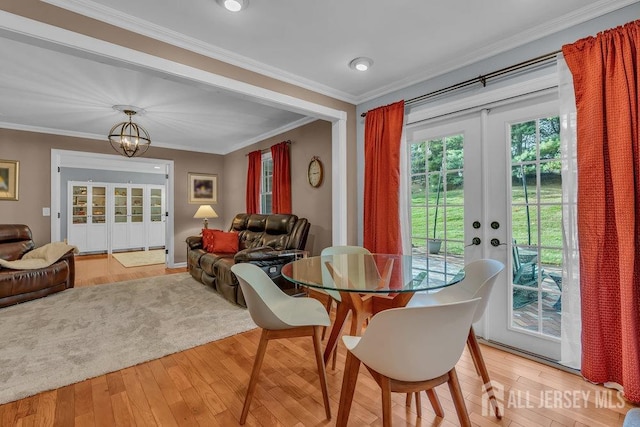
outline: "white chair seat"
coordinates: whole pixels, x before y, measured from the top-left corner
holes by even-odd
[[[380,387],[382,392],[383,426],[391,426],[391,392],[416,392],[426,389],[438,415],[443,416],[442,408],[433,388],[444,383],[448,384],[460,423],[463,427],[470,427],[471,423],[464,402],[455,367],[462,353],[470,326],[476,309],[480,302],[480,298],[472,300],[441,305],[421,307],[388,309],[373,316],[362,337],[350,336],[343,336],[343,342],[349,350],[344,372],[337,423],[338,427],[347,426],[349,414],[357,381],[360,364],[364,364]]]
[[[504,268],[503,264],[497,261],[489,259],[482,259],[470,263],[464,267],[465,275],[463,281],[455,285],[447,287],[435,293],[417,293],[413,295],[406,307],[423,307],[443,305],[476,298],[482,298],[474,316],[473,323],[477,322],[482,316],[487,306],[491,291],[497,277]],[[491,381],[472,325],[468,335],[467,344],[477,372],[482,377],[485,388],[497,418],[502,419],[494,392],[491,385]],[[420,415],[419,401],[419,395],[415,394],[418,414]],[[411,404],[410,394],[406,396],[407,407]]]
[[[292,327],[309,326],[329,326],[331,322],[324,306],[317,300],[310,298],[289,298],[270,305],[271,309],[276,312],[282,322],[282,326],[274,325],[269,329],[275,330],[288,329]]]
[[[249,312],[256,325],[263,328],[240,419],[240,424],[245,424],[258,380],[259,374],[269,340],[276,339],[309,336],[313,339],[315,357],[325,408],[326,418],[330,419],[331,415],[327,383],[320,338],[323,328],[330,325],[330,319],[324,307],[319,301],[309,298],[294,298],[284,293],[269,277],[264,271],[257,266],[249,263],[240,263],[232,266],[231,270],[236,276],[242,289]]]

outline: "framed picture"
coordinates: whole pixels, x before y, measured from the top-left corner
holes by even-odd
[[[0,160],[0,200],[18,200],[19,161],[4,160]]]
[[[213,174],[208,174],[188,173],[188,203],[193,204],[210,204],[217,203],[217,175]]]

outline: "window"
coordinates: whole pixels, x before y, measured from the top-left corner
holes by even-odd
[[[273,175],[273,160],[270,152],[262,153],[261,181],[260,194],[260,213],[265,214],[270,214],[272,211],[272,197]]]

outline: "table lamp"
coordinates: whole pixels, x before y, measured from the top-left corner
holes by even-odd
[[[218,216],[216,212],[214,210],[210,205],[201,205],[196,212],[194,216],[194,218],[203,218],[203,228],[207,229],[208,227],[208,218],[217,218]]]

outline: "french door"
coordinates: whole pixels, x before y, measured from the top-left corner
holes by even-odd
[[[481,258],[491,258],[501,261],[506,267],[494,286],[484,318],[475,326],[477,333],[487,339],[555,360],[560,358],[560,339],[562,268],[562,200],[560,173],[559,130],[557,96],[553,93],[476,111],[463,116],[407,127],[407,140],[410,153],[411,192],[410,203],[412,247],[415,253],[421,252],[462,264]]]

